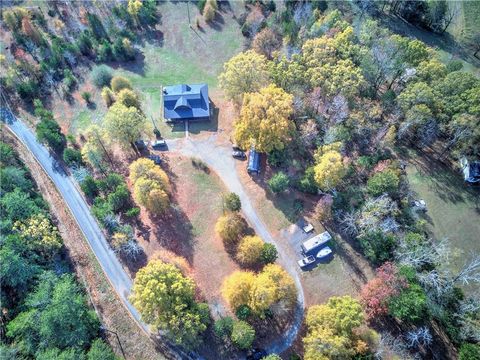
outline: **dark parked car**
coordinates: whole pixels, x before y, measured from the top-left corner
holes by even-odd
[[[152,147],[155,149],[166,149],[167,147],[166,141],[162,139],[163,140],[156,140],[152,142]]]
[[[266,351],[262,349],[253,349],[247,356],[247,360],[260,360],[267,356],[268,355]]]
[[[156,155],[149,155],[148,158],[153,161],[156,165],[160,165],[162,162],[162,158],[161,160],[160,156]]]
[[[232,157],[234,157],[234,158],[243,160],[246,159],[247,156],[246,156],[245,152],[244,152],[240,150],[234,150],[232,153]]]

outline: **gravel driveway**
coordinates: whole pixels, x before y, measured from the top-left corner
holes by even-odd
[[[218,144],[217,139],[217,135],[213,134],[205,138],[194,138],[190,137],[182,139],[167,140],[168,147],[170,151],[175,152],[191,157],[197,157],[206,163],[210,168],[216,172],[230,191],[235,193],[240,197],[242,205],[242,211],[249,222],[259,236],[269,243],[275,244],[278,250],[279,256],[278,262],[287,270],[294,279],[297,289],[297,305],[294,318],[294,323],[284,335],[268,347],[267,351],[270,352],[280,353],[290,347],[295,339],[302,323],[304,310],[304,295],[296,261],[292,258],[285,255],[290,253],[289,249],[284,249],[282,244],[276,242],[265,225],[257,214],[238,176],[235,165],[237,160],[233,159],[231,155],[232,148],[228,145]]]

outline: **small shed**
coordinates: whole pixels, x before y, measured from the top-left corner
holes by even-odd
[[[249,154],[247,170],[248,173],[257,173],[257,175],[260,171],[260,154],[252,147],[250,150]]]
[[[203,120],[210,120],[210,108],[207,84],[181,84],[179,85],[165,86],[163,89],[163,116],[166,121]]]

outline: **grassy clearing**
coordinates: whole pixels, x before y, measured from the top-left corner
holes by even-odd
[[[446,168],[420,158],[414,158],[407,168],[407,176],[412,189],[418,196],[426,201],[428,211],[425,215],[429,229],[437,240],[448,238],[453,250],[451,268],[456,269],[463,264],[468,255],[473,252],[480,253],[480,244],[479,240],[480,228],[480,190],[465,185],[460,174],[454,172]]]

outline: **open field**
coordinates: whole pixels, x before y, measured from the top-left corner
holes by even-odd
[[[461,174],[453,171],[437,162],[423,157],[416,156],[410,158],[406,173],[411,187],[418,197],[425,200],[428,210],[424,217],[428,223],[428,227],[436,240],[448,239],[453,250],[451,260],[452,269],[458,269],[468,258],[472,252],[480,253],[480,189],[467,186],[463,181]]]
[[[180,83],[193,83],[204,82],[208,84],[212,94],[218,86],[218,76],[222,69],[223,63],[235,54],[243,50],[244,38],[234,17],[239,15],[243,10],[242,2],[231,2],[230,6],[221,11],[212,25],[207,25],[200,21],[201,28],[192,30],[188,23],[187,3],[165,2],[158,6],[162,21],[154,35],[143,41],[137,48],[139,54],[133,63],[109,63],[115,75],[121,75],[130,79],[142,98],[142,108],[148,118],[154,121],[162,136],[166,138],[184,137],[184,124],[170,125],[161,121],[161,90],[162,86]],[[70,103],[55,94],[51,104],[56,116],[64,131],[77,135],[93,122],[100,122],[107,110],[100,95],[100,90],[94,87],[90,81],[91,68],[83,73],[85,82],[73,93]],[[82,91],[91,91],[94,105],[89,108],[81,98]],[[190,3],[189,8],[192,25],[199,14],[197,7]],[[193,131],[200,131],[204,129],[201,124],[194,126]],[[210,130],[211,124],[204,130]]]

